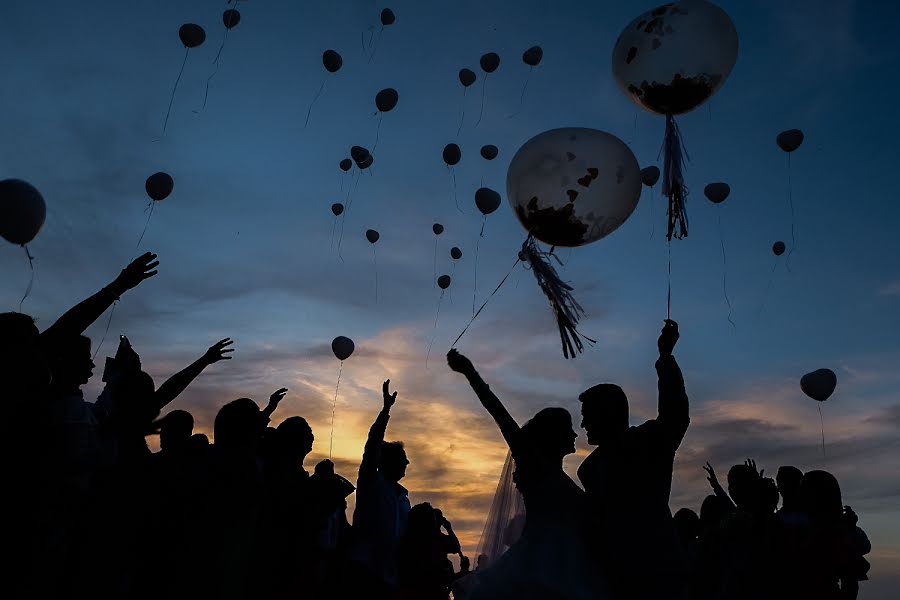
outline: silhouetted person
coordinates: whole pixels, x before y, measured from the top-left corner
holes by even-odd
[[[389,393],[390,379],[383,383],[383,407],[370,428],[358,474],[356,500],[353,521],[355,544],[351,554],[354,561],[360,566],[359,581],[366,594],[374,598],[389,598],[397,584],[396,554],[399,543],[406,530],[407,518],[410,508],[407,490],[399,482],[405,475],[409,463],[402,442],[385,442],[384,438],[390,415],[390,411],[396,400],[397,393]]]
[[[449,596],[449,588],[454,576],[452,564],[447,558],[447,554],[459,552],[458,542],[442,533],[441,528],[445,521],[442,514],[426,502],[412,507],[408,516],[408,527],[398,547],[398,588],[396,596],[397,600],[446,600]]]
[[[575,434],[570,414],[564,408],[545,408],[520,427],[469,360],[454,349],[446,355],[451,369],[464,375],[484,407],[494,419],[515,460],[514,484],[522,495],[526,509],[524,529],[520,538],[487,568],[478,572],[469,598],[473,600],[510,598],[523,599],[566,598],[570,600],[605,599],[608,594],[605,565],[596,563],[586,535],[587,507],[585,494],[564,471],[562,465],[564,457],[575,452]],[[502,479],[500,486],[507,485]]]
[[[679,337],[677,323],[667,320],[658,341],[659,358],[656,362],[659,397],[657,418],[630,428],[628,400],[620,387],[612,384],[600,384],[582,392],[582,425],[587,433],[588,443],[597,446],[578,468],[578,475],[589,497],[591,511],[599,522],[598,542],[606,544],[606,559],[616,577],[619,592],[630,598],[676,598],[685,576],[684,563],[678,544],[668,503],[671,487],[674,457],[690,423],[688,400],[681,371],[672,353]]]
[[[194,420],[190,412],[183,410],[177,409],[171,411],[164,416],[154,422],[154,428],[159,434],[160,453],[167,453],[182,454],[189,451],[193,434]]]
[[[808,517],[801,507],[801,500],[800,493],[803,475],[801,470],[793,466],[783,466],[778,469],[776,477],[776,482],[782,501],[782,506],[777,512],[778,517],[789,527],[796,527],[808,524]]]

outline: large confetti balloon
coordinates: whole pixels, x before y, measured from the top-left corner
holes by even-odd
[[[43,226],[46,216],[46,206],[43,198],[39,191],[27,182],[16,179],[7,179],[0,182],[0,236],[12,244],[23,245],[30,243],[35,237]]]
[[[454,143],[450,143],[445,146],[442,153],[442,157],[445,163],[449,166],[455,166],[461,159],[461,151],[458,145]]]
[[[707,184],[704,189],[704,194],[712,203],[717,204],[724,202],[730,194],[730,187],[727,183],[721,182]]]
[[[618,228],[633,212],[640,198],[641,184],[640,169],[636,159],[627,145],[611,134],[589,128],[560,128],[541,133],[525,143],[512,159],[507,176],[508,201],[525,229],[537,239],[551,245],[573,247],[599,240]]]
[[[478,209],[485,216],[495,212],[501,203],[501,199],[500,194],[495,191],[485,187],[482,187],[477,190],[475,194],[475,202]]]
[[[799,148],[804,140],[804,135],[802,131],[798,129],[792,129],[780,132],[776,138],[776,142],[780,149],[789,154]]]
[[[157,202],[165,199],[170,195],[173,190],[174,184],[173,178],[169,174],[162,172],[158,172],[148,177],[145,183],[145,189],[147,194],[152,200]]]
[[[500,58],[498,54],[492,52],[483,55],[480,59],[480,66],[485,73],[493,73],[499,66],[500,62]]]
[[[725,82],[736,62],[738,51],[738,36],[734,25],[727,13],[717,6],[703,0],[684,0],[680,2],[669,3],[644,13],[629,23],[619,36],[613,51],[612,62],[613,74],[619,86],[636,104],[651,112],[666,115],[677,115],[691,111],[711,97]]]
[[[200,46],[206,40],[206,34],[204,29],[200,25],[188,23],[181,26],[179,30],[179,37],[183,45],[187,48],[194,48]]]
[[[234,9],[228,9],[223,12],[223,22],[224,26],[228,29],[232,29],[238,25],[241,19],[241,15],[239,11]]]
[[[383,112],[389,112],[397,105],[399,98],[398,92],[392,88],[387,88],[380,91],[376,96],[375,101],[378,111]]]
[[[350,338],[343,336],[337,336],[332,342],[332,350],[336,358],[342,361],[350,357],[353,353],[355,349],[354,343]]]
[[[343,63],[342,57],[338,52],[329,49],[323,53],[322,60],[324,68],[330,73],[335,73],[342,67]]]
[[[829,369],[820,369],[804,375],[801,379],[800,385],[803,392],[808,396],[816,401],[823,402],[827,400],[833,393],[836,387],[837,382],[837,378],[835,373]]]
[[[458,76],[461,84],[466,88],[474,84],[477,78],[476,73],[469,69],[464,68],[459,71]]]
[[[772,247],[773,254],[776,256],[781,256],[786,250],[786,244],[782,241],[776,241]]]

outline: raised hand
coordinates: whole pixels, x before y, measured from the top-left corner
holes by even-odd
[[[707,479],[713,489],[717,489],[721,487],[719,483],[714,469],[708,461],[703,468],[707,473]]]
[[[447,355],[447,360],[448,364],[453,371],[466,375],[475,373],[475,369],[473,364],[468,358],[461,354],[456,349],[451,349]]]
[[[285,396],[288,391],[288,388],[281,388],[277,390],[270,396],[268,404],[274,410]]]
[[[145,280],[156,275],[158,271],[155,268],[160,264],[155,253],[147,252],[134,260],[126,267],[121,272],[112,285],[116,293],[121,294],[136,287]]]
[[[764,471],[758,471],[757,466],[754,460],[749,458],[745,461],[745,465],[751,467],[758,477],[762,479]]]
[[[225,338],[210,347],[203,356],[203,359],[208,366],[223,360],[229,360],[232,358],[229,354],[235,350],[230,347],[234,342],[229,338]]]
[[[393,406],[397,398],[397,394],[396,390],[392,395],[389,390],[390,382],[390,378],[383,382],[383,395],[384,407],[387,411]]]
[[[675,346],[679,338],[678,324],[674,320],[666,319],[665,324],[658,339],[658,347],[660,356],[671,356]]]

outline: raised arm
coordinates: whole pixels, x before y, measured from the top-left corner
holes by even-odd
[[[219,361],[232,359],[229,355],[234,349],[230,347],[234,342],[229,338],[225,338],[212,346],[198,359],[163,383],[156,391],[154,397],[158,408],[161,409],[181,394],[201,373],[207,367]]]
[[[518,443],[520,427],[509,413],[500,400],[491,390],[477,372],[470,360],[452,348],[447,355],[448,364],[452,370],[464,375],[482,404],[493,418],[497,424],[510,449],[515,453],[515,447]]]
[[[708,461],[703,468],[707,473],[707,479],[711,486],[716,496],[729,506],[731,510],[735,510],[736,506],[730,497],[718,481],[715,471],[711,464]]]
[[[133,261],[109,284],[96,293],[70,309],[45,331],[41,335],[43,342],[52,341],[53,337],[80,335],[95,321],[116,301],[127,291],[136,287],[145,280],[157,274],[156,268],[159,264],[156,254],[148,252]]]
[[[389,393],[390,378],[383,383],[383,407],[370,428],[359,470],[359,478],[363,479],[368,476],[374,475],[377,470],[381,449],[390,415],[390,410],[396,400],[397,392]]]
[[[262,412],[267,424],[271,418],[271,415],[275,412],[280,402],[289,390],[286,388],[280,388],[271,395],[266,406],[262,411]]]
[[[686,392],[682,373],[672,353],[679,338],[678,326],[676,322],[667,319],[658,340],[659,358],[656,362],[656,368],[658,375],[658,416],[656,420],[676,449],[685,435],[690,422],[688,398]]]

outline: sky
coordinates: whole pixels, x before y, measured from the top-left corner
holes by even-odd
[[[114,352],[117,335],[126,333],[158,384],[227,335],[235,340],[234,360],[211,366],[171,408],[189,409],[206,433],[219,406],[244,395],[263,403],[275,388],[290,388],[273,421],[297,414],[307,417],[317,436],[308,468],[328,455],[331,412],[339,369],[333,456],[340,472],[354,481],[367,430],[381,406],[380,386],[389,377],[398,395],[387,437],[405,441],[411,463],[405,482],[414,503],[432,501],[456,525],[467,551],[473,552],[507,452],[501,436],[462,378],[448,371],[443,356],[471,316],[476,268],[479,306],[512,266],[525,234],[507,203],[486,219],[483,239],[473,192],[483,184],[505,194],[506,169],[517,148],[534,135],[556,127],[591,127],[614,134],[629,145],[642,167],[657,163],[664,119],[638,109],[614,84],[609,59],[619,30],[654,3],[593,1],[311,2],[249,0],[240,4],[242,22],[229,33],[203,110],[204,89],[223,38],[222,1],[82,2],[16,0],[6,3],[0,33],[4,85],[0,93],[0,178],[23,178],[40,189],[47,203],[47,223],[29,249],[35,259],[34,289],[22,308],[46,327],[67,308],[107,284],[130,259],[148,249],[160,254],[160,274],[126,296],[88,331],[96,347],[110,326],[96,363]],[[672,313],[683,335],[676,350],[690,396],[692,423],[676,459],[671,507],[698,507],[709,490],[701,466],[709,459],[721,473],[750,456],[770,475],[782,464],[833,471],[873,542],[871,581],[862,585],[861,599],[884,598],[900,583],[900,370],[900,239],[896,234],[900,207],[892,198],[900,121],[895,117],[900,61],[892,3],[843,0],[778,2],[721,0],[740,34],[739,58],[730,78],[709,103],[678,119],[688,152],[690,235],[672,244]],[[580,329],[598,342],[572,361],[563,359],[552,315],[530,272],[517,268],[459,343],[520,423],[545,406],[563,406],[578,418],[578,392],[602,380],[620,383],[630,398],[633,425],[655,415],[655,340],[666,314],[665,205],[657,189],[645,191],[631,219],[606,239],[560,253],[562,274],[587,312]],[[16,310],[31,274],[22,248],[0,244],[0,306]],[[822,407],[826,455],[817,405],[798,388],[802,374],[825,366],[838,374],[837,392]],[[174,176],[175,192],[155,207],[139,249],[136,245],[148,218],[144,179],[159,170]],[[177,29],[188,21],[205,27],[206,44],[189,51],[164,135],[162,123],[185,54]],[[337,167],[352,145],[374,146],[375,166],[357,179]],[[778,131],[800,127],[807,137],[789,161],[774,143]],[[379,122],[373,96],[387,86],[399,90],[399,104]],[[712,181],[728,181],[732,195],[721,206],[707,203],[700,190]],[[354,338],[357,352],[341,367],[329,348],[337,334]],[[460,144],[463,160],[454,168],[457,200],[441,151],[449,141]],[[343,69],[326,76],[320,54],[331,47],[344,55]],[[492,50],[501,56],[500,68],[485,80],[477,59]],[[533,44],[543,46],[544,61],[530,73],[520,54]],[[582,433],[566,467],[571,474],[590,450]],[[456,76],[466,66],[480,78],[465,94]],[[353,207],[336,223],[329,207],[350,197]],[[454,279],[442,301],[433,277],[444,272]],[[792,246],[790,262],[770,252],[776,239]],[[501,152],[491,163],[478,156],[482,144],[495,144]],[[397,23],[381,31],[378,14],[389,5]],[[363,235],[370,227],[382,233],[374,248]],[[100,366],[85,394],[100,393]],[[362,47],[370,37],[378,49],[370,60]],[[448,257],[451,245],[464,251],[457,264]],[[434,221],[446,227],[435,246]]]

